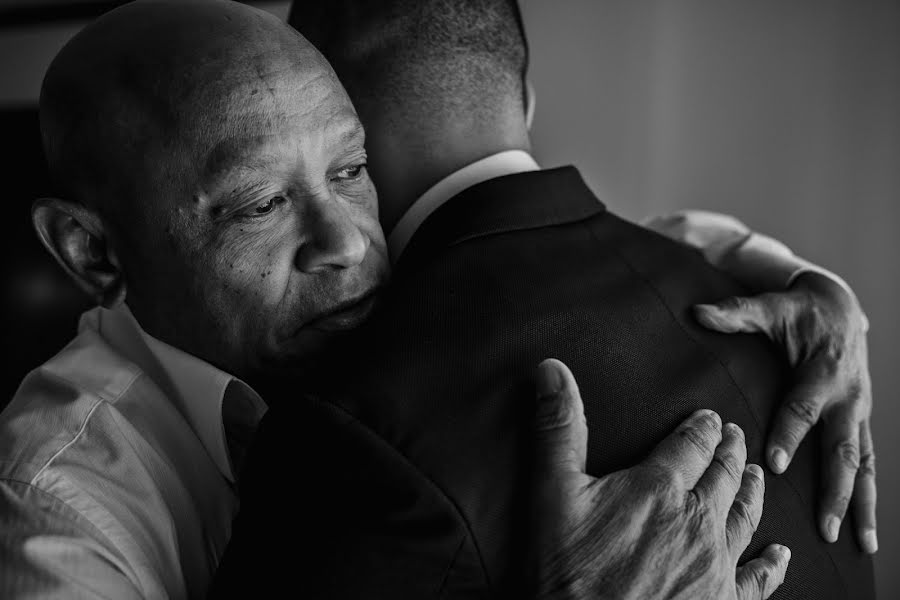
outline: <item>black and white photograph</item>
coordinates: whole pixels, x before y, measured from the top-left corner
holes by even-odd
[[[647,600],[893,600],[900,592],[900,0],[0,0],[0,170],[4,187],[2,369],[0,396],[0,600],[434,599]]]

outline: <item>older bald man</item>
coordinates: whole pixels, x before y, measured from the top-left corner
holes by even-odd
[[[68,272],[102,306],[83,315],[78,337],[55,358],[28,376],[3,416],[0,435],[4,544],[2,587],[26,580],[62,596],[202,597],[226,543],[237,504],[235,477],[243,445],[265,406],[244,380],[298,361],[332,333],[356,325],[368,312],[387,274],[385,243],[377,218],[376,194],[365,172],[364,135],[352,105],[325,60],[301,36],[269,14],[234,3],[136,2],[111,13],[84,29],[57,55],[46,76],[41,97],[41,121],[48,161],[65,198],[38,201],[34,218],[43,241]]]
[[[303,362],[324,340],[365,320],[387,275],[386,244],[377,220],[376,195],[366,172],[363,133],[349,100],[326,62],[303,38],[269,15],[235,3],[159,1],[134,3],[106,15],[74,38],[51,64],[42,89],[41,120],[48,161],[62,191],[62,198],[37,201],[33,215],[39,235],[62,266],[101,305],[83,316],[78,336],[55,357],[29,375],[0,420],[0,591],[4,597],[31,594],[65,597],[203,597],[228,537],[237,506],[236,476],[245,446],[263,410],[261,399],[247,383],[262,385],[268,376]]]

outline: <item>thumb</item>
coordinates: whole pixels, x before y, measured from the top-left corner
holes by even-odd
[[[736,588],[738,600],[767,600],[784,581],[791,556],[790,548],[776,544],[771,544],[763,550],[760,556],[737,568],[736,575]]]
[[[732,297],[714,304],[699,304],[694,306],[695,318],[706,328],[725,333],[735,333],[742,332],[751,333],[758,332],[771,333],[773,325],[774,317],[767,295],[749,297]]]
[[[576,381],[566,365],[555,359],[547,359],[538,365],[536,377],[536,390],[537,400],[535,428],[538,475],[543,477],[572,473],[583,473],[585,468],[587,447],[587,429],[582,402]]]

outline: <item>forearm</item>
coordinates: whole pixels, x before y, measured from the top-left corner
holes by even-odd
[[[780,291],[788,289],[801,274],[813,272],[821,274],[837,283],[857,302],[856,296],[846,281],[834,273],[796,255],[786,244],[764,234],[752,231],[743,223],[734,217],[717,213],[697,210],[687,210],[661,217],[656,217],[646,220],[643,225],[671,239],[698,249],[708,262],[728,273],[755,293]],[[864,329],[868,329],[868,323],[863,314]]]
[[[69,599],[80,598],[92,598],[139,599],[144,597],[124,573],[115,566],[112,552],[82,524],[76,514],[69,513],[59,502],[47,497],[40,497],[42,493],[20,482],[0,480],[0,598],[9,599],[31,597]]]

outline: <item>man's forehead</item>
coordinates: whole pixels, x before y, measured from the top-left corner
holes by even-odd
[[[186,113],[221,123],[251,118],[256,114],[271,117],[283,115],[295,117],[304,113],[320,113],[350,102],[345,91],[328,65],[316,54],[309,54],[310,60],[295,60],[284,56],[258,55],[240,65],[225,63],[212,68],[206,67],[203,73],[184,85],[185,94],[176,101]]]
[[[284,152],[299,151],[310,152],[333,149],[337,151],[350,146],[363,146],[364,133],[361,123],[353,110],[349,106],[322,119],[306,119],[304,114],[294,115],[301,118],[293,120],[289,117],[277,117],[268,121],[260,128],[247,128],[218,139],[208,153],[203,170],[204,178],[215,178],[224,176],[236,169],[260,169],[283,158]]]

